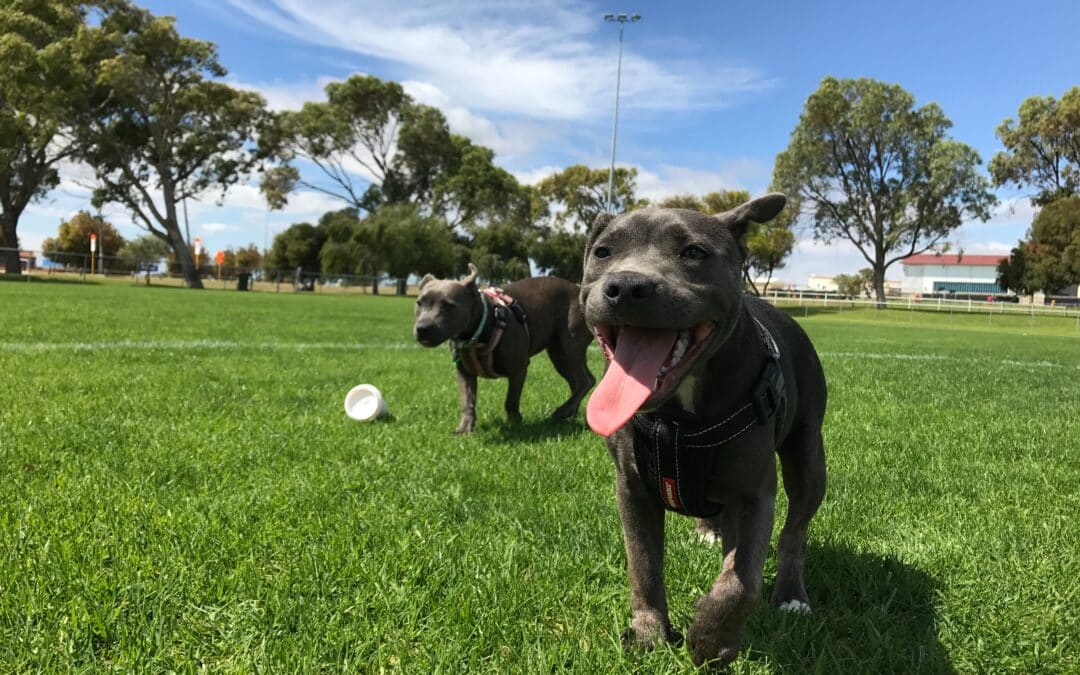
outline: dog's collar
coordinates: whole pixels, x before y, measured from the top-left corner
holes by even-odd
[[[725,446],[758,425],[766,425],[772,420],[774,434],[779,435],[784,420],[786,404],[786,390],[780,362],[781,357],[778,344],[765,326],[756,317],[752,317],[769,356],[747,401],[732,412],[715,420],[706,420],[673,406],[663,407],[655,412],[635,414],[632,420],[633,429],[640,436],[635,445],[635,456],[639,472],[648,485],[656,490],[666,509],[701,517],[713,515],[720,509],[706,499],[706,486],[712,478],[715,455]]]
[[[471,337],[464,339],[460,339],[456,338],[451,340],[451,346],[452,360],[455,365],[460,365],[463,351],[468,348],[478,343],[486,328],[488,323],[489,309],[489,302],[486,294],[481,291],[477,291],[480,298],[482,309],[482,314],[477,326]]]

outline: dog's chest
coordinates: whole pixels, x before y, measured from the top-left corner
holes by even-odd
[[[696,387],[696,378],[693,376],[686,376],[675,393],[676,400],[678,401],[680,407],[688,413],[692,414],[696,413],[694,406],[694,394]]]

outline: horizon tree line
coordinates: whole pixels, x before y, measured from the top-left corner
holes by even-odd
[[[578,280],[585,232],[606,204],[607,170],[573,165],[529,186],[496,164],[494,151],[453,132],[440,109],[413,101],[399,83],[359,74],[325,86],[325,100],[307,102],[298,110],[269,112],[261,95],[227,85],[215,44],[179,35],[172,17],[157,16],[127,0],[10,0],[0,14],[0,236],[0,248],[18,249],[17,225],[24,210],[60,184],[60,167],[76,161],[93,169],[91,207],[115,204],[127,210],[135,224],[169,250],[191,288],[202,286],[179,210],[186,199],[208,199],[256,176],[269,209],[282,209],[298,188],[321,193],[340,201],[343,209],[325,214],[317,224],[297,223],[275,238],[268,264],[396,278],[427,272],[454,274],[472,259],[487,279],[502,280],[528,275],[530,269]],[[1006,119],[996,131],[1005,149],[991,159],[988,178],[977,170],[983,161],[972,148],[948,135],[951,122],[934,102],[920,106],[903,87],[866,78],[840,79],[827,76],[808,98],[786,149],[777,156],[771,187],[788,193],[790,205],[780,217],[749,232],[744,276],[752,292],[759,277],[767,282],[795,247],[795,227],[802,226],[824,241],[850,241],[868,262],[875,296],[883,302],[885,270],[908,255],[942,248],[962,222],[988,219],[997,200],[990,187],[1032,188],[1040,214],[1001,272],[1001,282],[1017,292],[1077,281],[1080,253],[1077,196],[1080,186],[1080,86],[1058,99],[1036,96],[1021,102],[1018,120]],[[719,190],[702,196],[675,195],[657,204],[714,213],[749,199],[747,192]],[[636,169],[615,169],[614,211],[619,212],[650,204],[636,194]]]

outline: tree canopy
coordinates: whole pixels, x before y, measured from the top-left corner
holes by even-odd
[[[1006,119],[995,132],[1006,148],[991,159],[989,170],[996,185],[1030,186],[1038,191],[1033,200],[1036,204],[1045,205],[1061,197],[1080,194],[1080,85],[1068,90],[1059,101],[1050,96],[1033,96],[1023,101],[1019,109],[1018,120]]]
[[[593,169],[581,164],[571,166],[539,182],[535,187],[534,212],[539,220],[546,220],[529,252],[539,268],[549,274],[577,282],[581,280],[583,269],[583,254],[587,230],[601,213],[607,211],[607,188],[610,171],[606,169]],[[629,211],[648,204],[635,197],[637,169],[619,167],[615,169],[613,199],[615,212]]]
[[[121,204],[130,211],[136,224],[171,245],[190,288],[202,287],[199,275],[179,225],[176,206],[188,198],[198,199],[213,188],[224,190],[245,176],[256,160],[247,145],[264,116],[264,101],[258,94],[235,89],[214,79],[226,75],[213,44],[180,36],[171,17],[158,17],[123,0],[114,0],[97,30],[104,38],[97,84],[102,110],[79,128],[82,158],[95,169],[97,183],[92,202],[97,206],[110,202]]]
[[[80,265],[85,264],[90,253],[90,234],[97,235],[97,253],[107,256],[116,256],[127,242],[111,224],[99,216],[95,216],[82,210],[71,218],[61,223],[56,237],[45,239],[42,243],[42,249],[55,263]]]
[[[1080,196],[1070,196],[1057,199],[1041,209],[1036,216],[1029,231],[1027,240],[1021,241],[1013,250],[1009,259],[999,264],[998,271],[999,285],[1018,293],[1029,294],[1039,291],[1053,294],[1075,284],[1080,284]]]
[[[894,262],[936,246],[967,219],[986,220],[995,201],[986,178],[976,171],[981,159],[972,148],[946,136],[951,123],[938,105],[932,103],[916,108],[912,95],[900,87],[869,79],[838,79],[827,76],[809,97],[787,148],[777,156],[773,184],[811,212],[815,236],[825,241],[844,238],[854,244],[873,269],[876,298],[884,302],[884,273]]]
[[[352,208],[369,212],[376,210],[380,204],[429,198],[434,188],[435,178],[458,153],[444,117],[437,109],[415,103],[398,83],[367,75],[354,75],[342,82],[332,82],[325,87],[327,101],[305,103],[299,111],[284,111],[273,116],[259,136],[260,153],[267,158],[275,158],[282,163],[265,171],[261,186],[270,206],[285,205],[289,192],[298,185],[338,198]],[[308,162],[319,170],[321,181],[306,177],[294,167],[297,160]]]
[[[298,268],[305,272],[318,272],[320,268],[320,252],[326,239],[325,233],[309,223],[298,223],[275,235],[268,259],[270,266],[279,270],[294,270]]]
[[[18,222],[26,207],[59,184],[58,164],[73,157],[78,148],[70,131],[77,118],[90,111],[87,69],[79,57],[78,42],[84,38],[86,3],[73,0],[6,0],[0,7],[0,248],[8,247],[13,250],[4,252],[7,271],[18,271]]]
[[[167,257],[172,249],[162,240],[149,234],[145,234],[125,243],[118,252],[118,256],[132,269],[137,269],[140,264],[153,263],[159,262]]]

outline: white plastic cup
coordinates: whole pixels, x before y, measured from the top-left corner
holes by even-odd
[[[352,388],[345,397],[344,406],[346,414],[352,419],[360,421],[370,421],[386,415],[388,411],[388,407],[379,390],[371,384],[361,384]]]

